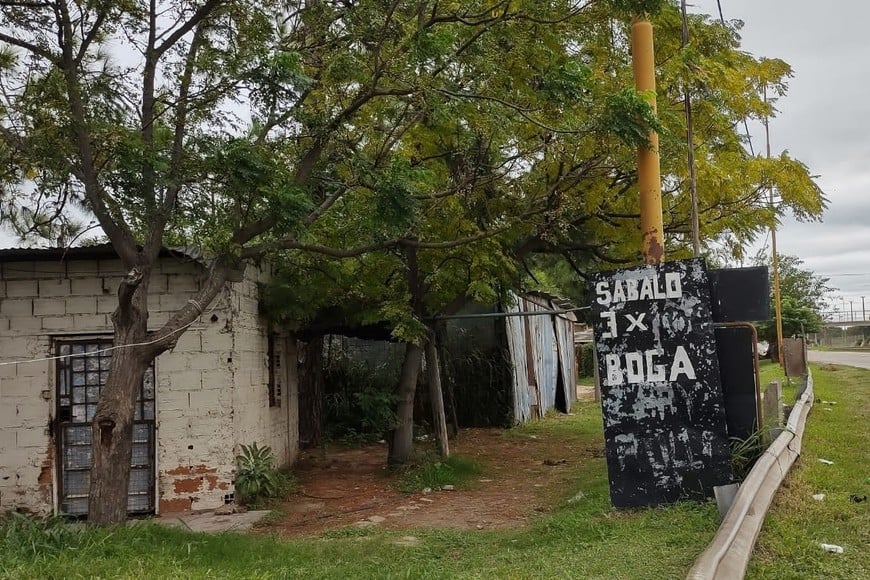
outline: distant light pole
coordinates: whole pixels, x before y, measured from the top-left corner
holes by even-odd
[[[850,322],[854,322],[855,320],[854,314],[853,301],[851,300],[849,301],[850,305]]]
[[[866,321],[866,315],[865,300],[865,296],[861,296],[862,302],[862,321]]]

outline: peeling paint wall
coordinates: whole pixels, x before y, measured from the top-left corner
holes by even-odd
[[[232,298],[235,377],[233,393],[233,421],[234,447],[237,453],[241,446],[254,443],[270,446],[280,466],[290,465],[296,458],[298,450],[298,387],[296,377],[297,354],[294,341],[283,335],[275,335],[276,355],[280,357],[281,364],[275,373],[283,373],[282,390],[279,405],[270,407],[268,390],[269,372],[268,340],[269,328],[258,312],[258,282],[266,282],[269,274],[257,272],[253,267],[248,267],[244,281],[234,285]]]
[[[268,407],[268,372],[266,323],[257,315],[257,272],[250,268],[242,282],[232,284],[179,339],[176,347],[156,360],[157,396],[157,503],[159,512],[217,508],[233,490],[235,459],[240,443],[270,444],[283,464],[294,460],[298,443],[296,408],[295,364],[284,364],[286,375],[281,407]],[[53,338],[109,336],[112,331],[110,315],[116,304],[116,290],[123,272],[119,260],[0,262],[0,363],[53,356]],[[16,509],[47,513],[55,509],[57,489],[54,441],[51,424],[55,407],[55,363],[45,362],[0,366],[0,512]],[[157,328],[190,299],[200,286],[201,268],[194,262],[163,258],[149,288],[150,328]],[[295,362],[295,352],[290,341],[282,341],[285,361]]]

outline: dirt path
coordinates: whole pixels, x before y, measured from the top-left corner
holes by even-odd
[[[461,432],[458,438],[451,442],[453,453],[478,461],[483,469],[469,490],[403,494],[396,489],[397,476],[385,469],[386,447],[379,444],[354,449],[338,448],[311,451],[303,455],[294,470],[300,481],[300,492],[290,497],[281,507],[284,517],[262,529],[293,537],[315,535],[324,531],[350,526],[364,527],[377,526],[387,529],[435,528],[478,529],[521,527],[540,513],[573,496],[579,488],[575,467],[589,458],[602,456],[602,444],[591,444],[582,435],[572,436],[533,435],[493,429],[469,429]]]

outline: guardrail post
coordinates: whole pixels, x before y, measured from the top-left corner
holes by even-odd
[[[779,435],[782,431],[782,426],[784,421],[781,383],[777,381],[772,381],[765,390],[763,396],[762,424],[763,428],[763,439],[765,446],[769,446]]]

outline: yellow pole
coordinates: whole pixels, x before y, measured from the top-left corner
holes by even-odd
[[[658,150],[660,141],[656,132],[649,132],[650,147],[640,147],[638,151],[638,181],[640,197],[640,224],[642,240],[642,251],[645,263],[654,264],[662,262],[664,258],[664,243],[661,192],[660,164]],[[646,92],[651,107],[656,113],[654,49],[652,24],[644,19],[637,18],[632,21],[631,40],[632,61],[636,88],[638,92]]]

